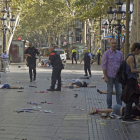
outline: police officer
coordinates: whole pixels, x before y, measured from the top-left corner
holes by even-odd
[[[50,55],[49,58],[49,64],[51,64],[53,68],[52,73],[51,81],[51,85],[49,89],[46,90],[50,91],[61,91],[61,70],[63,69],[63,65],[61,60],[60,55],[59,53],[55,51],[53,47],[50,47],[49,50]],[[55,86],[57,79],[58,81],[58,85],[56,89],[55,90]]]
[[[90,52],[86,49],[85,50],[84,56],[80,63],[84,60],[84,65],[85,75],[83,76],[88,76],[87,71],[88,70],[90,77],[92,77],[91,73],[90,64],[91,59],[92,61],[92,56]]]
[[[30,82],[32,82],[34,80],[35,82],[36,78],[36,53],[39,57],[39,62],[40,60],[40,55],[38,51],[35,47],[33,47],[32,41],[29,41],[29,47],[27,48],[25,52],[25,56],[28,56],[27,61],[29,68]],[[32,69],[34,74],[34,78],[33,80],[32,77]]]
[[[98,65],[100,65],[100,59],[101,53],[100,48],[97,53],[98,53]]]
[[[75,61],[77,65],[76,53],[78,52],[75,50],[75,47],[72,51],[72,65],[73,63],[73,58]]]

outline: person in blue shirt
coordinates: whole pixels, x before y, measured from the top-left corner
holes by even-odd
[[[92,77],[91,73],[90,64],[91,59],[92,61],[92,56],[90,52],[86,49],[85,50],[84,56],[80,63],[84,60],[84,65],[85,75],[83,76],[88,76],[87,71],[88,70],[90,77]]]

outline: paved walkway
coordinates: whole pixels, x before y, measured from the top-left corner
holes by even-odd
[[[97,88],[106,91],[106,85],[101,77],[102,77],[102,73],[101,66],[95,65],[97,64],[92,65],[92,71],[93,77],[86,81],[98,87],[96,88],[83,88],[73,89],[63,88],[61,92],[36,93],[35,91],[39,92],[44,91],[50,86],[51,68],[37,68],[37,81],[32,83],[29,82],[28,68],[23,64],[10,64],[10,73],[2,73],[2,84],[7,83],[13,86],[23,86],[26,88],[20,92],[16,92],[22,90],[5,90],[1,89],[0,96],[0,140],[13,140],[15,139],[20,140],[24,139],[31,140],[140,140],[139,129],[140,126],[139,123],[135,124],[127,125],[122,124],[121,120],[115,119],[104,119],[97,115],[92,116],[88,115],[88,111],[93,107],[102,108],[106,108],[106,96],[96,93]],[[62,73],[62,80],[64,80],[63,84],[65,85],[69,84],[71,79],[78,79],[84,75],[83,68],[83,64],[71,65],[69,61]],[[31,111],[34,113],[24,112],[20,113],[14,112],[21,108],[36,108],[43,111]],[[53,104],[42,104],[37,106],[33,105],[27,104],[27,102],[38,103],[45,101]],[[44,113],[44,110],[50,110],[54,113]],[[113,104],[116,104],[115,95],[113,95]],[[74,96],[75,93],[79,95],[76,99]],[[38,87],[29,87],[30,84]],[[20,81],[20,83],[16,83],[16,81]],[[19,69],[18,66],[22,66]]]

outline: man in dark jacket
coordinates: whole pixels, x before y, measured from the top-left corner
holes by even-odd
[[[92,59],[92,57],[91,52],[90,54],[86,48],[85,51],[84,56],[80,63],[84,60],[84,65],[85,75],[83,76],[88,76],[87,71],[88,70],[90,77],[92,77],[91,73],[90,62]]]
[[[49,58],[49,64],[51,64],[53,68],[52,72],[51,83],[51,87],[48,89],[46,90],[51,91],[61,91],[61,71],[63,68],[63,66],[59,53],[55,51],[53,47],[50,47],[49,50],[50,55]],[[57,80],[58,80],[58,86],[55,90],[55,85]]]
[[[29,43],[29,47],[27,48],[25,52],[25,56],[28,56],[27,60],[29,68],[30,81],[31,83],[34,79],[34,82],[36,79],[36,53],[39,57],[39,62],[40,60],[40,55],[38,51],[35,47],[34,48],[31,40]],[[32,69],[34,74],[34,78],[33,80],[32,77]]]
[[[126,61],[126,67],[127,81],[123,91],[122,90],[121,100],[125,102],[123,103],[126,103],[126,105],[124,113],[124,119],[123,117],[122,122],[124,122],[131,123],[136,121],[134,120],[133,120],[131,116],[131,112],[132,104],[135,103],[137,107],[138,103],[139,105],[139,100],[140,92],[138,87],[137,74],[138,73],[140,73],[140,69],[137,69],[136,64],[135,55],[139,55],[140,53],[140,43],[134,43],[132,47],[131,48],[131,52],[132,53],[128,54]]]

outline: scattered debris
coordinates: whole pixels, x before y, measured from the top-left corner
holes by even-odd
[[[73,106],[72,108],[74,108],[78,109],[82,111],[84,111],[84,109],[81,109],[81,108],[77,106]]]
[[[48,93],[48,91],[41,91],[38,93]]]
[[[50,110],[44,110],[44,113],[54,113]]]
[[[41,92],[35,91],[35,93],[48,93],[48,91],[39,91]]]
[[[79,79],[89,79],[91,77],[82,77]]]
[[[35,107],[31,107],[34,108],[43,108],[39,106],[33,106]]]
[[[78,97],[78,94],[74,94],[74,97]]]
[[[36,105],[37,106],[38,105],[42,105],[38,103],[27,102],[27,104]]]
[[[5,129],[0,129],[0,131],[5,131]]]
[[[37,86],[33,85],[29,85],[29,87],[33,87],[37,88]]]

